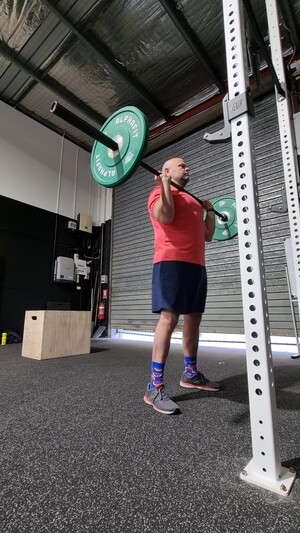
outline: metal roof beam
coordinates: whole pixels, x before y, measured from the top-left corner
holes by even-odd
[[[82,34],[52,3],[50,0],[43,0],[43,2],[61,22],[69,28],[86,47],[93,51],[100,59],[105,61],[112,69],[116,71],[117,75],[122,77],[139,95],[142,98],[161,115],[166,119],[171,118],[152,95],[131,75],[127,69],[119,64],[116,59],[111,53],[103,42],[97,39],[97,46],[89,39]],[[99,46],[101,46],[101,50],[99,50]]]
[[[17,58],[13,53],[11,49],[4,43],[0,41],[0,54],[7,59],[34,80],[61,98],[70,105],[88,117],[95,122],[101,124],[105,122],[106,118],[94,111],[91,107],[84,103],[72,93],[64,88],[58,83],[43,77],[42,75],[38,74],[30,69]]]
[[[212,62],[204,47],[202,45],[199,39],[195,33],[189,25],[184,17],[174,6],[174,2],[169,0],[159,0],[169,16],[172,20],[196,56],[200,61],[209,75],[211,79],[215,84],[219,88],[220,92],[224,92],[225,86],[218,76],[215,71],[211,66]]]
[[[47,76],[49,71],[54,67],[64,54],[67,47],[71,46],[74,41],[75,41],[76,37],[71,35],[65,39],[64,44],[62,49],[61,47],[58,54],[52,58],[51,62],[47,64],[45,68],[41,65],[36,68],[40,69],[40,76],[43,80]],[[15,92],[10,98],[7,102],[10,105],[16,106],[20,104],[20,103],[33,89],[39,82],[33,79],[32,79],[30,83],[27,82],[24,89],[24,86],[16,88]]]

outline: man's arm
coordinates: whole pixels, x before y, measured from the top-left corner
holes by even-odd
[[[160,196],[154,205],[153,210],[153,214],[156,220],[161,223],[168,224],[172,223],[174,216],[174,203],[173,196],[171,190],[171,179],[169,176],[165,176],[161,175],[160,177],[155,177],[155,179],[161,187],[161,191]]]

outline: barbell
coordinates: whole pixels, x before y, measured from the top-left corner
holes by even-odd
[[[51,106],[50,111],[57,116],[91,137],[95,140],[91,154],[91,173],[96,182],[105,187],[112,188],[117,186],[128,180],[140,166],[158,177],[161,173],[142,161],[147,148],[149,132],[148,120],[144,114],[137,108],[133,106],[124,107],[112,114],[106,121],[100,131],[55,101]],[[224,197],[213,202],[213,210],[216,216],[216,230],[214,236],[214,240],[225,240],[234,237],[237,233],[237,227],[235,201],[234,197]],[[203,201],[179,185],[171,181],[171,185],[175,188],[186,193],[202,205]],[[217,206],[223,208],[221,212],[217,210]]]

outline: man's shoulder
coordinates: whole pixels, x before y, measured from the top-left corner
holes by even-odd
[[[157,186],[153,187],[153,189],[151,190],[149,195],[152,196],[150,195],[156,194],[158,193],[159,195],[161,187],[159,185],[155,185]]]
[[[155,199],[160,196],[160,186],[155,186],[151,191],[149,194],[148,201],[149,202],[153,201],[153,199]]]

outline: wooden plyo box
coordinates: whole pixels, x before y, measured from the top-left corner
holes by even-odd
[[[90,353],[91,337],[91,311],[64,311],[48,310],[46,311],[26,311],[25,318],[22,351],[22,356],[40,360],[71,356]]]

